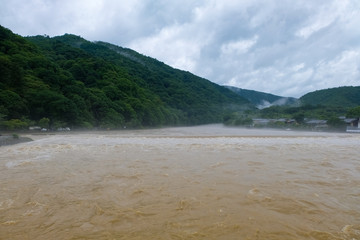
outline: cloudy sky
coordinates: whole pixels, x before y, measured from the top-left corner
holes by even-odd
[[[342,86],[360,86],[360,0],[133,0],[129,1],[113,0],[0,0],[0,24],[23,36],[43,34],[53,36],[72,33],[93,41],[99,40],[130,48],[164,62],[174,67],[188,71],[222,85],[228,85],[286,96],[299,97],[308,92],[320,89]]]

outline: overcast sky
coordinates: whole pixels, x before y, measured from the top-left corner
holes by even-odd
[[[283,96],[299,97],[308,92],[321,89],[342,86],[360,86],[360,0],[133,0],[129,1],[113,0],[0,0],[0,24],[23,36],[45,34],[53,36],[71,33],[92,41],[101,40],[125,47],[131,48],[145,55],[153,57],[176,68],[183,69],[222,85],[228,85],[271,93]]]

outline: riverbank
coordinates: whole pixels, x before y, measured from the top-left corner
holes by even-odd
[[[34,141],[31,138],[27,137],[23,137],[16,135],[0,135],[0,147],[3,146],[16,144],[21,143],[32,141]]]

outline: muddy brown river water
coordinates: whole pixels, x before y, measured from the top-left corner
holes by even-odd
[[[45,239],[251,239],[286,239],[349,240],[360,239],[360,134],[321,133],[227,128],[220,125],[209,125],[196,127],[147,130],[76,133],[67,133],[52,135],[32,135],[33,142],[0,147],[0,239]]]

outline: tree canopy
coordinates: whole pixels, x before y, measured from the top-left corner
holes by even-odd
[[[16,119],[29,124],[44,124],[44,119],[48,119],[48,126],[94,127],[103,128],[142,127],[151,127],[165,125],[185,125],[221,122],[225,113],[234,109],[239,110],[251,107],[248,101],[225,88],[190,73],[173,68],[152,58],[144,56],[132,50],[123,48],[105,42],[90,42],[78,36],[68,34],[52,38],[46,36],[22,37],[13,33],[0,25],[0,114],[2,121],[8,121]]]

